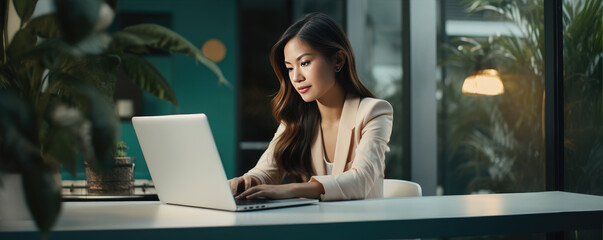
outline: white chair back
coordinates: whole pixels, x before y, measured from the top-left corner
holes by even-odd
[[[407,181],[403,180],[393,179],[384,179],[384,185],[383,183],[384,191],[384,198],[405,197],[413,197],[422,196],[422,190],[420,185],[414,182]]]

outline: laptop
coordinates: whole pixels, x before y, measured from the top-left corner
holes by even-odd
[[[289,199],[275,200],[265,199],[235,200],[232,194],[207,118],[205,114],[185,114],[176,115],[133,117],[132,122],[160,202],[172,204],[208,208],[232,211],[243,211],[301,205],[316,203],[318,199]]]

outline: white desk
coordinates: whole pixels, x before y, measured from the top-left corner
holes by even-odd
[[[282,235],[288,238],[332,237],[343,238],[399,238],[464,236],[477,235],[551,232],[578,229],[601,229],[603,221],[603,197],[562,192],[527,193],[424,197],[335,202],[324,202],[314,205],[238,213],[162,204],[158,202],[67,202],[63,204],[62,214],[50,239],[111,239],[115,238],[144,239],[230,238],[278,238]],[[0,240],[37,235],[32,221],[17,222],[0,222]]]

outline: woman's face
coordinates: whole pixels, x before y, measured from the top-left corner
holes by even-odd
[[[289,78],[293,86],[301,96],[305,102],[309,102],[320,99],[336,85],[336,81],[335,77],[336,69],[335,61],[328,59],[318,51],[312,48],[305,42],[297,37],[293,37],[284,47],[284,53],[285,65],[288,72]]]

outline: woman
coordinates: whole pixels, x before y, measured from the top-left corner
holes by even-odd
[[[229,181],[234,196],[238,188],[246,190],[235,197],[238,199],[262,197],[276,199],[300,197],[309,198],[319,198],[324,201],[375,198],[383,197],[384,161],[392,128],[393,112],[391,105],[386,101],[375,99],[373,94],[360,80],[356,71],[354,57],[349,41],[342,30],[333,19],[322,13],[312,13],[298,21],[288,28],[272,49],[270,58],[272,66],[280,82],[280,89],[272,101],[274,118],[281,123],[267,149],[255,167],[242,176]],[[281,184],[286,174],[295,183]]]

